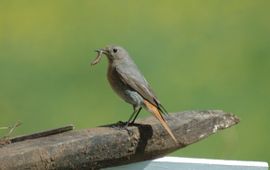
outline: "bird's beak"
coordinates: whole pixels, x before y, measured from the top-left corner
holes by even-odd
[[[103,53],[106,54],[107,54],[107,51],[104,49],[99,49],[94,51],[98,53],[96,57],[91,63],[91,65],[93,65],[97,64],[100,60]]]
[[[104,48],[99,49],[95,50],[95,52],[100,52],[98,53],[103,52],[101,53],[108,55],[106,54],[110,54],[109,53],[108,49]]]

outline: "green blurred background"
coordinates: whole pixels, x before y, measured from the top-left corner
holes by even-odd
[[[257,0],[235,1],[231,0],[201,1],[128,1],[124,0],[76,1],[67,0],[51,1],[18,0],[16,1],[0,1],[0,126],[8,126],[20,120],[23,124],[15,130],[14,135],[18,135],[56,127],[71,123],[75,124],[77,129],[92,127],[127,119],[132,111],[131,106],[126,104],[114,94],[106,80],[107,62],[105,58],[96,67],[90,67],[90,62],[96,55],[93,50],[109,44],[119,44],[125,47],[137,63],[159,98],[170,112],[197,109],[220,109],[234,113],[242,119],[240,124],[227,130],[223,131],[189,147],[171,154],[177,156],[270,161],[269,109],[270,95],[270,54],[270,1]],[[149,116],[145,111],[139,117]],[[4,135],[5,131],[1,130],[0,134]]]

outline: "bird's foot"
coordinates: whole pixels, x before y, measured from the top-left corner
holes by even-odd
[[[128,126],[128,122],[120,121],[119,120],[116,124],[117,126],[122,127],[126,126],[127,127]]]
[[[126,130],[130,136],[132,133],[132,131],[128,129],[128,126],[132,124],[128,122],[119,121],[112,127],[118,130]]]

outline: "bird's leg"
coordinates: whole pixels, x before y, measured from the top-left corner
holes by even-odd
[[[140,112],[142,108],[143,107],[139,107],[139,108],[136,114],[131,123],[132,124],[134,124],[136,119]]]
[[[132,131],[131,131],[127,128],[131,122],[132,123],[134,123],[135,120],[141,110],[141,107],[139,107],[133,106],[133,112],[129,118],[127,122],[118,121],[120,122],[116,123],[119,125],[113,127],[121,130],[122,129],[128,130],[127,131],[130,136],[132,133]],[[131,121],[132,119],[132,122]]]
[[[126,126],[127,128],[130,123],[135,123],[133,121],[131,122],[131,120],[135,120],[133,119],[134,115],[136,120],[137,115],[140,110],[140,107],[134,106],[133,107],[133,112],[131,116],[130,116],[128,120],[125,124],[125,128]]]
[[[127,127],[130,125],[128,124],[133,124],[142,108],[143,107],[133,106],[134,111],[133,112],[129,118],[127,122],[125,122],[119,121],[118,124],[120,124],[120,128],[119,126],[115,128],[117,128],[124,129],[128,131],[129,135],[131,132]]]
[[[125,122],[121,121],[120,121],[116,124],[118,124],[123,127],[123,126],[126,127],[129,125],[132,119],[137,112],[136,106],[133,106],[133,112],[129,118],[128,121]]]

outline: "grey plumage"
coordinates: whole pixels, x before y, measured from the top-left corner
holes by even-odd
[[[141,73],[136,65],[130,57],[127,51],[123,48],[119,46],[108,46],[104,48],[97,51],[99,52],[97,57],[92,63],[93,65],[98,63],[103,53],[107,56],[109,62],[107,74],[107,78],[111,86],[116,93],[124,100],[132,105],[134,109],[134,111],[131,116],[127,122],[127,125],[132,121],[133,124],[143,106],[145,108],[150,112],[154,114],[154,115],[161,123],[176,143],[177,141],[170,129],[166,123],[161,113],[166,113],[166,111],[159,101],[150,87],[149,84]]]

